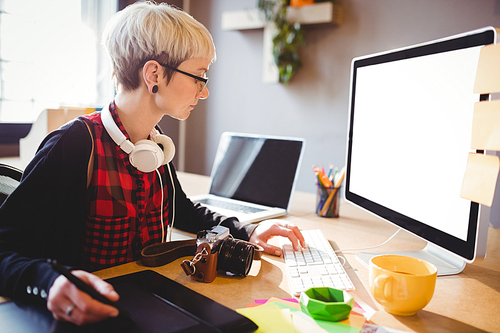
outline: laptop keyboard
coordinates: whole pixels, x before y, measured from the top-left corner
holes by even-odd
[[[294,251],[290,241],[286,238],[280,236],[281,245],[283,250],[286,269],[292,296],[300,296],[301,292],[313,287],[331,287],[337,289],[350,291],[355,289],[353,283],[344,269],[333,249],[321,230],[317,229],[313,230],[301,230],[306,242],[306,248],[299,251]]]
[[[255,213],[263,211],[263,209],[254,207],[252,207],[241,204],[219,200],[211,198],[207,198],[205,199],[199,200],[198,202],[202,204],[221,208],[229,210],[248,214]]]

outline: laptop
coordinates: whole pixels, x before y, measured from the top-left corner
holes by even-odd
[[[288,213],[305,145],[305,140],[301,138],[284,137],[226,132],[221,135],[211,173],[210,185],[208,194],[193,196],[191,200],[199,203],[218,213],[228,216],[234,216],[244,223],[250,223],[285,215]]]

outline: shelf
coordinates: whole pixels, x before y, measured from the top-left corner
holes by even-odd
[[[325,23],[340,24],[342,20],[342,12],[339,6],[334,5],[331,1],[299,7],[287,7],[287,20],[290,22],[297,22],[303,24],[318,24]],[[266,23],[258,9],[250,9],[248,10],[234,11],[222,13],[222,22],[221,26],[223,30],[244,30],[265,28]]]

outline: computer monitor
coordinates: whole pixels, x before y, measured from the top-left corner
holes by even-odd
[[[427,247],[421,251],[407,252],[401,254],[422,258],[436,264],[439,275],[456,274],[463,270],[465,264],[485,255],[489,211],[483,206],[460,197],[460,192],[470,150],[474,103],[485,97],[472,93],[481,46],[496,42],[497,30],[488,26],[482,29],[426,43],[381,53],[356,58],[352,60],[345,196],[347,200],[397,226],[427,241]],[[374,253],[361,253],[356,257],[367,265]]]

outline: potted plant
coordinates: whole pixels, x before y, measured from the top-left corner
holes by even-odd
[[[258,8],[263,14],[266,21],[273,23],[276,29],[276,33],[273,37],[273,56],[276,64],[279,70],[279,82],[286,85],[289,83],[297,71],[302,66],[298,53],[299,48],[304,45],[304,31],[299,23],[289,23],[286,19],[286,15],[288,0],[258,0]]]

